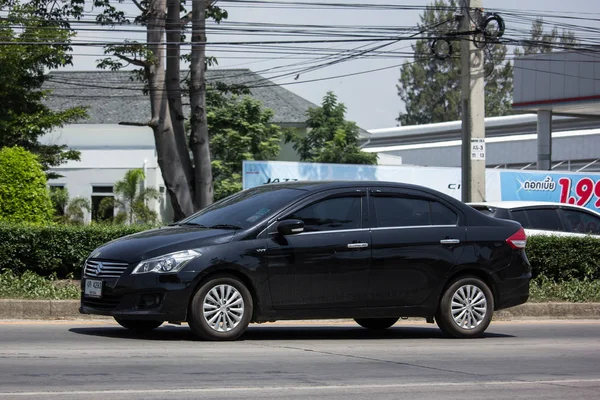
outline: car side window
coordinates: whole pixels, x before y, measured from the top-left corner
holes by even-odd
[[[351,229],[357,229],[361,227],[362,197],[356,196],[348,196],[344,197],[337,197],[325,199],[312,204],[297,211],[284,219],[298,219],[303,221],[305,225],[304,232],[312,232]]]
[[[384,196],[374,196],[373,199],[377,220],[377,227],[393,227],[422,226],[431,225],[430,213],[428,200],[422,199],[404,197]]]
[[[529,228],[534,229],[554,231],[558,231],[562,230],[560,219],[556,209],[533,209],[531,210],[527,210],[527,216],[530,223]]]
[[[567,227],[567,231],[576,233],[591,234],[597,235],[600,234],[600,219],[594,216],[584,212],[575,210],[564,209],[562,210]]]
[[[458,222],[458,215],[453,211],[447,207],[436,201],[430,201],[431,213],[431,219],[433,225],[456,225]]]
[[[512,220],[513,219],[521,224],[523,228],[529,228],[531,227],[525,210],[514,210],[516,211],[511,211]]]

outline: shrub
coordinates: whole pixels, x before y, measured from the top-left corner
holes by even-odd
[[[32,272],[28,271],[19,276],[9,270],[0,273],[0,298],[21,299],[40,299],[61,300],[78,299],[80,295],[79,285],[77,281],[57,281],[55,275],[48,278],[42,277]]]
[[[596,302],[600,301],[600,280],[596,280],[592,281],[575,279],[558,283],[551,280],[543,276],[540,276],[533,280],[530,287],[530,302],[537,302],[559,301],[570,302]]]
[[[543,276],[554,282],[558,282],[574,280],[595,280],[600,279],[600,239],[591,237],[581,237],[533,236],[528,238],[526,253],[532,266],[533,277]]]
[[[22,148],[17,146],[1,148],[0,153],[0,221],[17,222],[45,223],[51,221],[53,213],[53,207],[46,184],[46,177],[36,156]]]
[[[31,271],[43,276],[49,276],[54,273],[61,279],[71,274],[79,278],[83,262],[90,252],[99,246],[114,239],[151,228],[146,226],[98,225],[67,225],[33,226],[18,224],[0,224],[0,270],[11,270],[19,275],[26,271]]]
[[[0,223],[0,270],[13,270],[19,275],[28,270],[44,276],[49,276],[55,272],[60,279],[70,274],[79,278],[83,262],[90,252],[99,246],[114,239],[151,228],[150,226],[103,225],[99,224],[85,225],[63,225],[39,226]],[[542,276],[551,282],[559,283],[572,280],[593,281],[600,279],[600,239],[589,238],[544,237],[529,237],[526,251],[532,266],[534,278]]]

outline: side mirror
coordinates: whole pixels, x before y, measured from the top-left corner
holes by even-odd
[[[285,220],[280,222],[277,227],[278,232],[282,235],[291,235],[300,233],[304,231],[304,222],[301,220],[290,219],[292,220]]]

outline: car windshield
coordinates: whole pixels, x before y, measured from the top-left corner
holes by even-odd
[[[202,227],[220,229],[244,229],[266,220],[276,212],[296,198],[300,198],[305,191],[300,189],[295,189],[287,187],[262,186],[245,190],[218,201],[185,219],[177,223],[179,225],[196,225]]]

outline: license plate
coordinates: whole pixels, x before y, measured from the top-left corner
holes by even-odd
[[[92,280],[88,279],[85,281],[85,285],[84,294],[89,297],[96,297],[100,298],[102,295],[102,280]]]

